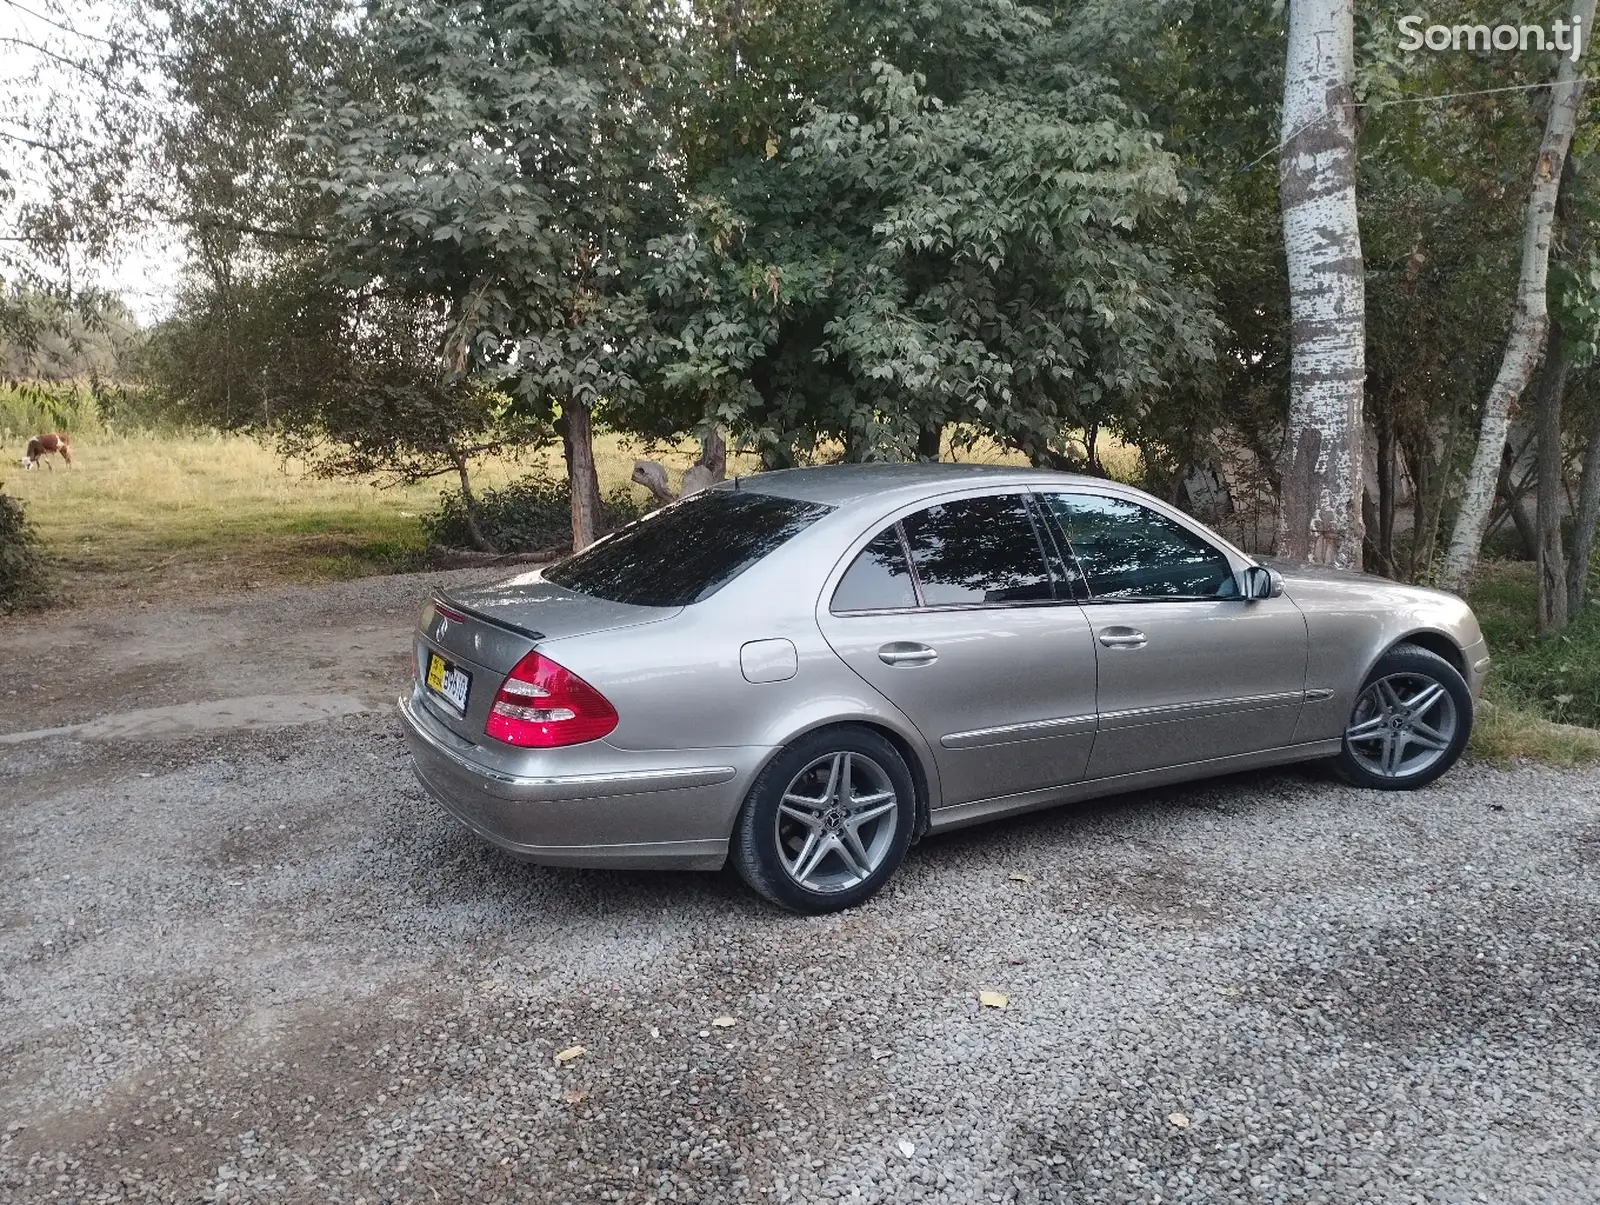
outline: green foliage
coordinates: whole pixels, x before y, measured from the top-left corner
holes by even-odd
[[[566,483],[535,475],[520,479],[500,488],[488,489],[476,498],[478,521],[485,535],[501,552],[534,552],[565,547],[571,544],[570,492]],[[422,519],[429,541],[449,547],[465,547],[472,544],[463,497],[459,489],[443,491],[438,508]],[[619,488],[603,501],[601,511],[604,530],[613,530],[644,515],[644,508],[627,490]]]
[[[550,421],[565,406],[589,406],[633,393],[650,344],[647,313],[633,286],[637,255],[675,193],[666,177],[651,88],[661,75],[666,12],[632,0],[413,0],[373,7],[364,24],[380,83],[372,100],[333,90],[309,127],[308,146],[324,159],[322,187],[337,207],[328,225],[341,284],[358,289],[378,282],[420,305],[436,306],[441,335],[432,342],[443,380],[472,376],[503,389],[533,418]]]
[[[1173,380],[1212,359],[1216,328],[1205,283],[1176,264],[1161,229],[1183,199],[1174,161],[1107,79],[1064,62],[1058,32],[1047,10],[1007,3],[930,2],[908,12],[847,0],[832,6],[824,28],[853,35],[806,81],[789,81],[797,124],[753,140],[749,122],[724,121],[721,154],[698,147],[702,175],[688,184],[695,199],[685,226],[652,242],[651,291],[668,344],[660,375],[664,390],[682,401],[677,418],[713,413],[781,465],[820,441],[839,439],[852,459],[908,456],[922,431],[955,422],[977,424],[1003,441],[1044,457],[1067,429],[1097,426],[1132,435]],[[727,78],[725,43],[698,46],[707,77]],[[752,102],[769,122],[780,116],[768,95]],[[724,93],[709,102],[714,113],[738,101]]]
[[[1536,585],[1530,566],[1494,565],[1474,583],[1470,596],[1493,657],[1489,692],[1493,699],[1558,722],[1600,728],[1600,605],[1592,604],[1572,619],[1567,629],[1553,636],[1539,636],[1535,623]]]
[[[0,614],[41,607],[49,601],[50,594],[47,561],[36,534],[27,519],[21,502],[0,491]]]

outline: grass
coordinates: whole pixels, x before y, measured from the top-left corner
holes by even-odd
[[[1497,701],[1528,710],[1550,721],[1600,728],[1600,607],[1591,601],[1582,613],[1573,617],[1564,632],[1544,637],[1536,631],[1536,583],[1530,563],[1500,563],[1488,564],[1471,587],[1470,598],[1494,657],[1492,680]]]
[[[1471,746],[1472,753],[1501,765],[1522,757],[1565,766],[1600,763],[1600,606],[1591,601],[1584,612],[1573,617],[1565,632],[1543,637],[1536,630],[1536,584],[1531,564],[1511,562],[1485,562],[1473,584],[1469,598],[1483,629],[1493,661]]]
[[[208,435],[163,439],[150,436],[81,435],[73,440],[76,466],[6,471],[5,489],[22,500],[47,549],[57,562],[61,593],[70,602],[92,602],[120,596],[148,599],[167,593],[236,588],[282,581],[351,576],[401,566],[421,549],[417,515],[435,501],[436,487],[380,490],[369,484],[317,480],[248,439]],[[6,446],[4,455],[14,466],[21,447]]]
[[[210,593],[290,582],[344,579],[420,567],[425,544],[421,516],[435,508],[449,479],[387,488],[374,481],[324,480],[249,438],[214,434],[121,434],[79,429],[72,440],[77,468],[19,470],[26,435],[11,431],[0,444],[0,483],[22,502],[57,567],[58,596],[76,605]],[[626,487],[643,503],[650,496],[629,479],[635,458],[660,459],[674,484],[698,453],[693,441],[656,445],[605,434],[596,437],[596,462],[603,494]],[[474,486],[492,488],[532,472],[561,475],[561,451],[558,445],[528,452],[520,458],[483,461],[474,466]],[[1115,470],[1137,471],[1136,453],[1102,440],[1101,453]],[[965,461],[1014,462],[1018,459],[989,443],[957,453]],[[753,472],[759,466],[753,456],[730,457],[730,472]]]

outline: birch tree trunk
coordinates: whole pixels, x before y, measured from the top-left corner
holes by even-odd
[[[1287,437],[1282,461],[1277,550],[1281,556],[1358,569],[1362,553],[1363,399],[1365,375],[1364,273],[1355,194],[1356,134],[1351,80],[1353,71],[1353,0],[1290,0],[1280,159],[1280,199],[1289,280],[1292,354]]]
[[[1533,170],[1525,222],[1522,258],[1511,330],[1500,369],[1485,401],[1477,445],[1466,479],[1450,543],[1440,574],[1440,585],[1459,592],[1463,590],[1477,562],[1496,489],[1499,463],[1511,418],[1539,361],[1548,326],[1547,285],[1550,245],[1561,176],[1574,131],[1583,89],[1579,76],[1595,12],[1595,0],[1577,0],[1573,20],[1580,18],[1584,35],[1578,63],[1570,54],[1562,58],[1552,95],[1544,137]]]

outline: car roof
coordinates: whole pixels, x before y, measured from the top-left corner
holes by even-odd
[[[779,470],[734,479],[720,487],[747,489],[766,494],[842,507],[869,498],[882,499],[886,493],[914,496],[925,491],[969,485],[1066,486],[1106,485],[1103,479],[1055,471],[1003,465],[923,463],[863,463]]]

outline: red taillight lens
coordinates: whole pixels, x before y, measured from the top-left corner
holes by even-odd
[[[588,683],[547,658],[531,651],[517,664],[498,691],[486,725],[486,735],[518,747],[547,748],[571,745],[599,739],[615,729],[619,718],[610,703]]]

